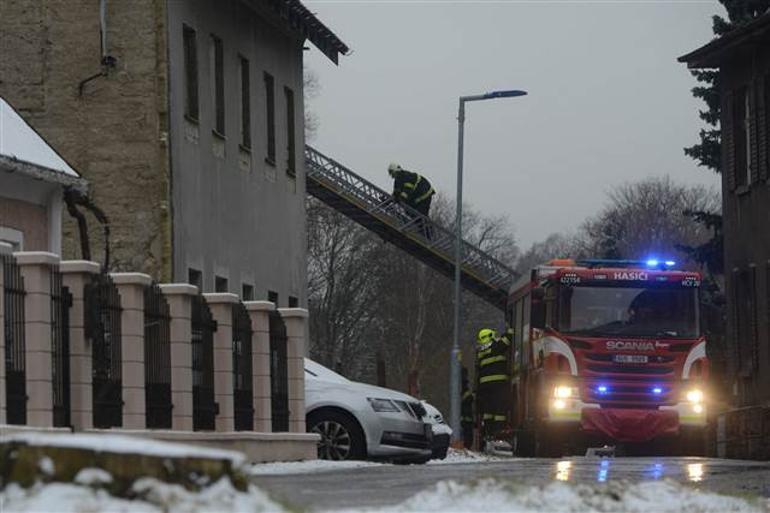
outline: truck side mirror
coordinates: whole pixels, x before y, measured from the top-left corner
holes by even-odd
[[[538,329],[542,330],[545,329],[546,319],[546,314],[545,301],[541,300],[534,301],[534,297],[531,303],[531,324],[532,328]]]

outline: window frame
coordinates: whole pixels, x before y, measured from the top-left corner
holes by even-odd
[[[210,81],[212,98],[213,116],[213,130],[216,134],[224,137],[226,133],[225,80],[224,76],[225,72],[224,67],[224,49],[223,40],[218,36],[212,33],[210,36]]]
[[[197,52],[197,31],[187,24],[183,24],[183,58],[184,80],[184,116],[191,121],[198,122],[200,114],[199,89],[199,70]]]
[[[287,139],[287,167],[286,171],[289,176],[296,177],[296,131],[295,116],[296,116],[294,91],[286,85],[284,88],[284,94],[286,105]]]
[[[242,148],[250,151],[252,147],[251,112],[251,90],[250,61],[244,56],[239,54],[240,94],[240,103],[241,107],[240,112],[240,144]]]
[[[266,133],[267,143],[265,161],[272,165],[275,165],[276,159],[275,109],[275,81],[273,76],[269,72],[264,72],[263,77],[263,81],[265,89],[266,113],[266,121],[267,129]]]

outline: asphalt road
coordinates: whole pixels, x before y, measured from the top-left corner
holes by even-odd
[[[523,484],[543,485],[555,480],[583,483],[616,480],[635,482],[667,478],[714,492],[757,494],[770,498],[770,463],[696,458],[619,458],[605,459],[576,457],[564,459],[513,459],[497,462],[399,466],[388,465],[303,474],[253,476],[253,482],[276,498],[303,508],[327,510],[392,505],[397,504],[442,480],[464,481],[490,477],[498,477],[517,481]]]

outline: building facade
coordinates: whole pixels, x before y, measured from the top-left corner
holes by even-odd
[[[770,226],[770,84],[770,12],[754,21],[680,58],[691,68],[719,68],[722,143],[722,185],[726,288],[728,304],[728,340],[732,341],[731,364],[734,379],[733,390],[738,406],[770,403]]]
[[[160,281],[192,282],[208,292],[234,292],[247,299],[272,299],[280,306],[305,305],[304,123],[302,81],[303,49],[307,39],[334,61],[348,48],[297,0],[113,0],[65,2],[0,0],[0,30],[4,35],[4,50],[0,56],[0,92],[89,182],[94,202],[107,213],[111,230],[111,269],[146,272]],[[74,223],[64,223],[64,257],[76,257],[78,244]],[[93,225],[91,238],[95,256],[100,254],[98,226]]]

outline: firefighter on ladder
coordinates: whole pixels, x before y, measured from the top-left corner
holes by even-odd
[[[478,346],[476,355],[477,377],[477,392],[476,396],[479,416],[482,423],[482,438],[485,443],[497,440],[503,433],[507,427],[507,420],[510,389],[509,358],[511,343],[509,334],[500,338],[494,329],[484,328],[479,331],[477,337]]]
[[[428,218],[431,202],[435,191],[428,180],[424,177],[418,174],[404,169],[398,164],[394,162],[389,165],[388,170],[389,174],[394,181],[393,198],[397,203],[403,203],[423,216]],[[430,228],[424,224],[424,219],[420,218],[418,221],[419,226],[427,238],[431,238]]]

